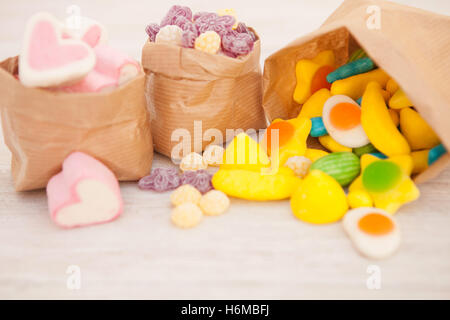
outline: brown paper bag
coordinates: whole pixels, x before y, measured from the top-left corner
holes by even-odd
[[[194,121],[202,121],[202,127],[203,133],[210,128],[215,128],[221,131],[225,139],[225,129],[258,129],[266,127],[266,122],[262,106],[262,79],[260,65],[260,41],[256,40],[252,53],[242,58],[234,59],[224,56],[210,54],[196,50],[149,42],[144,45],[142,53],[142,63],[146,76],[146,97],[151,119],[152,132],[155,150],[170,157],[172,148],[180,142],[171,140],[172,131],[181,128],[185,128],[191,133],[191,151],[201,152],[209,142],[203,140],[200,135],[194,136]],[[178,159],[178,154],[173,156]]]
[[[380,0],[347,0],[334,12],[318,30],[294,41],[270,56],[265,62],[263,85],[263,106],[270,121],[276,118],[289,118],[297,116],[301,107],[291,98],[296,84],[295,65],[298,60],[305,58],[312,58],[321,51],[331,49],[335,52],[338,65],[344,64],[352,52],[359,47],[363,48],[374,61],[398,82],[425,120],[430,124],[441,139],[446,149],[450,151],[450,32],[450,17],[440,15],[414,8]],[[434,177],[450,163],[450,157],[448,153],[415,178],[417,182],[422,182]],[[375,10],[379,10],[380,28],[369,28],[367,22]]]
[[[11,168],[16,190],[21,191],[45,187],[49,179],[61,169],[61,163],[74,150],[85,152],[101,161],[113,171],[119,180],[136,180],[149,173],[153,155],[150,129],[143,91],[145,78],[143,74],[113,92],[85,94],[54,92],[42,89],[25,87],[16,79],[18,58],[14,57],[0,63],[0,106],[4,139],[12,154]]]

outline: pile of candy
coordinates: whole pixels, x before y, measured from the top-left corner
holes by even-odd
[[[27,24],[22,50],[19,59],[19,70],[18,79],[27,87],[45,87],[56,91],[71,92],[95,92],[110,91],[136,77],[140,71],[138,63],[120,52],[108,46],[105,28],[93,20],[83,21],[82,29],[73,29],[66,26],[49,13],[41,12],[31,17]]]
[[[251,200],[274,200],[290,198],[293,214],[299,219],[309,223],[318,224],[332,223],[343,219],[344,228],[359,251],[370,258],[384,258],[393,253],[400,243],[399,229],[392,216],[401,206],[418,198],[419,192],[410,175],[420,173],[446,152],[438,137],[416,110],[401,88],[361,50],[354,53],[347,64],[337,68],[333,51],[329,50],[319,53],[314,59],[304,59],[297,62],[296,67],[297,84],[292,98],[302,106],[298,118],[286,120],[276,119],[268,128],[260,145],[245,134],[237,135],[225,151],[224,161],[212,180],[214,188],[235,197]],[[307,147],[307,140],[315,136],[326,151]],[[343,189],[348,186],[348,193]]]
[[[228,9],[220,10],[216,13],[208,12],[200,12],[193,14],[190,8],[177,5],[173,5],[170,9],[159,25],[155,23],[149,25],[145,28],[150,42],[171,44],[188,48],[192,48],[213,54],[222,54],[234,58],[246,55],[252,51],[256,36],[243,22],[238,22],[236,18],[236,12],[232,9]]]

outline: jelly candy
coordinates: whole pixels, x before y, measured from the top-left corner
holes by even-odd
[[[162,27],[155,37],[155,42],[158,43],[172,44],[180,46],[182,45],[181,39],[183,31],[180,27],[173,25],[167,25],[163,27]]]
[[[211,216],[215,216],[223,214],[229,207],[230,201],[226,194],[221,191],[217,190],[212,190],[207,193],[200,198],[199,206],[205,215]]]
[[[138,185],[140,189],[157,191],[158,192],[162,192],[175,189],[181,185],[181,180],[177,170],[174,168],[156,168],[152,170],[150,175],[144,177],[139,180]]]
[[[186,202],[174,208],[171,214],[171,220],[177,227],[184,228],[189,228],[193,227],[197,225],[201,222],[203,218],[203,214],[200,208],[194,203]]]
[[[203,194],[213,189],[212,183],[211,182],[212,174],[205,170],[199,170],[195,171],[185,171],[181,176],[181,184],[186,185],[184,184],[188,184],[194,187]]]
[[[168,12],[161,22],[160,27],[164,27],[168,25],[174,25],[177,18],[181,16],[187,19],[188,20],[192,20],[192,12],[190,8],[188,7],[181,6],[177,5],[175,5],[170,8]]]
[[[376,69],[371,71],[333,82],[330,91],[332,95],[345,95],[355,100],[362,96],[367,86],[370,82],[374,81],[379,83],[381,87],[385,87],[386,84],[390,77],[381,69]]]
[[[245,55],[252,51],[253,47],[253,41],[252,37],[248,34],[244,33],[229,33],[222,36],[222,47],[225,52],[229,52],[235,55]]]
[[[222,146],[216,145],[208,145],[205,150],[203,154],[203,158],[207,165],[214,166],[218,166],[222,163],[223,159],[224,149]]]
[[[400,133],[391,118],[381,93],[381,87],[379,83],[375,82],[372,82],[367,85],[367,88],[364,94],[361,109],[361,123],[371,143],[381,152],[389,156],[406,154],[410,154],[410,148],[408,143],[404,136]]]
[[[440,143],[440,139],[433,130],[428,124],[419,114],[419,113],[410,108],[403,108],[400,112],[400,127],[401,131],[408,142],[412,150],[428,149],[432,148],[436,146]]]
[[[239,22],[236,28],[235,27],[236,32],[240,33],[244,33],[248,34],[252,37],[253,41],[257,41],[256,36],[243,22]]]
[[[359,157],[360,157],[364,154],[370,153],[377,152],[377,150],[371,143],[367,144],[367,145],[356,148],[353,149],[353,153],[354,153]]]
[[[367,207],[350,210],[343,219],[343,225],[344,229],[358,251],[365,256],[372,259],[380,259],[388,257],[394,253],[399,247],[401,238],[399,228],[391,215],[387,212],[380,209]]]
[[[336,95],[329,98],[324,105],[322,118],[326,129],[330,136],[336,141],[344,146],[352,148],[363,146],[369,143],[369,140],[365,132],[361,123],[361,110],[359,105],[355,101],[348,97],[343,95]]]
[[[198,204],[202,196],[200,192],[194,187],[188,184],[184,184],[176,189],[170,196],[171,203],[175,206],[178,206],[184,203],[189,202],[190,202],[194,204]]]
[[[262,146],[266,148],[267,152],[271,157],[271,161],[279,165],[283,165],[289,157],[296,156],[303,156],[306,150],[306,141],[311,129],[311,120],[309,119],[300,117],[288,120],[282,120],[278,119],[273,121],[271,125],[267,129],[263,138]],[[275,131],[278,136],[278,142],[274,136]],[[278,152],[272,154],[276,149]],[[272,146],[273,143],[277,143],[278,144]]]
[[[376,207],[383,209],[392,214],[396,212],[403,204],[417,199],[419,195],[419,191],[413,182],[409,177],[412,171],[413,163],[411,156],[407,155],[393,156],[385,160],[381,160],[371,155],[366,154],[361,157],[361,175],[349,186],[349,193],[358,190],[364,190],[369,193]]]
[[[392,95],[394,95],[396,91],[400,88],[396,81],[395,80],[391,78],[387,83],[386,86],[386,90]]]
[[[317,91],[309,97],[307,101],[303,105],[300,111],[299,116],[300,117],[312,118],[313,117],[321,117],[323,109],[324,104],[331,96],[329,89],[324,88]]]
[[[286,161],[285,166],[293,170],[296,176],[303,178],[307,174],[312,163],[313,162],[309,159],[303,156],[293,156],[295,157],[291,157]]]
[[[350,208],[369,207],[373,207],[373,202],[371,197],[369,193],[367,191],[360,189],[362,190],[352,190],[354,191],[348,193],[347,198]]]
[[[216,32],[212,31],[207,31],[199,35],[195,41],[195,49],[206,52],[211,54],[215,54],[218,52],[221,47],[221,39],[220,37]]]
[[[366,57],[351,62],[347,64],[340,67],[334,71],[328,74],[326,78],[329,83],[332,83],[337,80],[343,79],[363,73],[370,71],[376,66],[371,59]]]
[[[352,62],[362,58],[367,57],[367,56],[366,52],[362,49],[358,49],[354,51],[350,57],[348,62]]]
[[[221,16],[216,15],[218,14],[204,14],[199,16],[194,20],[194,24],[196,25],[198,30],[200,34],[209,31],[214,31],[222,36],[227,33],[227,31],[231,30],[233,25],[234,25],[236,20],[231,16],[227,15]]]
[[[229,169],[238,169],[259,171],[261,168],[270,166],[270,161],[266,153],[257,142],[244,133],[240,133],[235,137],[227,147],[223,155],[223,160],[220,168]]]
[[[373,152],[369,153],[369,154],[376,157],[380,159],[387,159],[387,156],[379,152]]]
[[[311,119],[311,123],[312,123],[310,135],[313,137],[318,137],[323,136],[328,134],[323,122],[322,117],[314,117],[312,118]]]
[[[351,152],[337,152],[324,156],[317,160],[311,165],[310,170],[319,170],[329,175],[335,179],[340,185],[344,187],[348,185],[359,175],[360,171],[360,163],[359,159],[356,155]]]
[[[400,109],[410,107],[414,105],[412,103],[401,88],[399,88],[392,96],[389,101],[389,107],[393,109]]]
[[[392,120],[395,126],[398,127],[398,126],[400,122],[399,112],[398,111],[393,109],[390,109],[388,110]]]
[[[291,208],[295,216],[299,219],[306,222],[316,224],[322,224],[335,222],[341,219],[348,209],[347,199],[344,191],[337,181],[330,176],[319,170],[311,170],[306,177],[302,180],[297,188],[292,195],[291,200]]]
[[[304,156],[311,160],[313,162],[328,154],[330,154],[329,153],[323,150],[317,149],[307,148]]]
[[[207,164],[204,160],[202,156],[197,153],[193,152],[183,157],[180,163],[180,169],[183,171],[193,171],[205,169],[207,168]]]
[[[145,30],[148,36],[149,36],[149,40],[150,42],[154,42],[157,34],[159,32],[160,28],[160,26],[159,25],[155,23],[152,23],[148,25]]]
[[[221,9],[217,11],[217,14],[220,16],[227,16],[225,15],[231,16],[235,19],[235,23],[232,25],[232,29],[236,29],[238,25],[237,16],[236,11],[233,9]]]
[[[297,83],[293,94],[293,98],[297,103],[302,104],[306,102],[310,96],[320,89],[325,88],[330,89],[330,85],[326,80],[327,75],[334,70],[335,60],[333,50],[321,51],[314,59],[305,59],[299,60],[296,65],[296,75]]]
[[[348,147],[342,145],[335,141],[331,136],[327,135],[326,135],[318,138],[321,145],[331,152],[351,152],[352,149]]]
[[[443,145],[439,143],[439,145],[429,150],[425,150],[415,151],[411,152],[411,156],[413,161],[413,168],[412,173],[415,174],[421,173],[427,169],[429,165],[433,164],[436,161],[444,154],[447,153]]]

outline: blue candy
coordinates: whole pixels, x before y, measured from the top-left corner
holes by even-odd
[[[375,153],[369,153],[372,155],[380,159],[387,159],[387,156],[382,153],[378,152],[373,152]]]
[[[310,134],[312,137],[318,137],[323,136],[328,134],[326,129],[324,125],[322,117],[315,117],[311,118],[312,125],[311,129]]]
[[[442,155],[446,153],[446,151],[445,147],[441,144],[439,144],[439,145],[431,149],[430,150],[428,156],[428,164],[430,165],[432,164],[439,159]]]
[[[328,74],[326,78],[329,83],[333,83],[335,81],[370,71],[370,70],[374,69],[375,65],[373,61],[367,57],[366,58],[362,58],[346,64],[340,67],[334,71]]]
[[[362,102],[362,97],[361,97],[357,100],[356,101],[360,106]]]

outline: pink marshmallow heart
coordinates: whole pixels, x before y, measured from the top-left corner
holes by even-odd
[[[74,152],[65,159],[62,166],[62,171],[51,178],[47,185],[48,206],[52,220],[58,225],[65,228],[70,228],[90,225],[108,222],[114,220],[122,213],[123,205],[119,184],[113,172],[98,160],[82,152]]]
[[[97,46],[98,45],[107,43],[106,42],[106,32],[104,28],[99,24],[93,24],[84,30],[84,34],[82,35],[81,39],[91,47],[93,48]]]
[[[50,14],[42,12],[31,17],[27,24],[22,50],[19,60],[19,76],[20,80],[25,86],[34,87],[47,87],[73,83],[82,78],[94,68],[96,58],[93,51],[87,44],[80,40],[74,39],[68,39],[63,37],[62,24]]]

